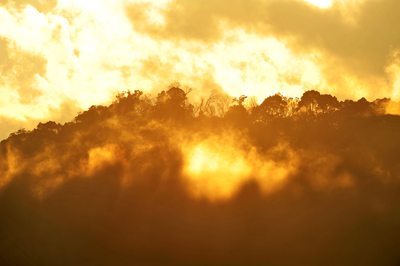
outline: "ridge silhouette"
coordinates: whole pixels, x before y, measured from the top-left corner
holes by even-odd
[[[154,97],[137,90],[121,92],[110,106],[93,106],[76,116],[74,120],[63,125],[53,122],[41,123],[32,131],[21,129],[0,142],[0,265],[381,265],[399,265],[400,261],[400,163],[400,116],[388,114],[399,110],[400,104],[385,98],[370,102],[365,99],[338,101],[335,96],[307,90],[300,99],[276,94],[266,98],[259,106],[253,97],[234,98],[214,92],[207,98],[192,103],[188,99],[190,89],[174,84]],[[224,178],[227,186],[238,184],[218,195],[219,183],[202,194],[193,193]]]

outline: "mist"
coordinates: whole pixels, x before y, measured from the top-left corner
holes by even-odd
[[[197,101],[189,100],[192,88],[175,83],[154,96],[138,90],[118,93],[110,106],[96,105],[78,114],[72,121],[62,124],[52,121],[39,123],[34,130],[18,130],[0,142],[0,264],[8,265],[381,265],[399,266],[400,229],[399,200],[400,196],[399,164],[400,132],[399,103],[386,98],[369,101],[365,99],[340,101],[334,96],[313,90],[305,92],[301,98],[291,98],[278,93],[257,103],[254,97],[239,96],[234,98],[217,90]]]

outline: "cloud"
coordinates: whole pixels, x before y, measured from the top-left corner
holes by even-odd
[[[302,92],[302,83],[314,86],[320,83],[318,70],[311,57],[294,55],[282,44],[271,38],[262,38],[239,29],[227,29],[223,36],[224,41],[218,44],[187,40],[164,40],[140,31],[132,31],[132,25],[126,16],[126,1],[100,1],[94,5],[88,2],[63,0],[49,13],[41,13],[33,7],[28,5],[18,10],[0,8],[1,15],[5,19],[0,28],[0,35],[3,39],[2,54],[8,55],[3,60],[12,61],[26,83],[13,82],[17,78],[9,72],[8,79],[3,79],[1,89],[8,96],[2,107],[1,114],[21,120],[26,116],[36,119],[49,120],[49,110],[56,109],[67,99],[75,100],[83,109],[92,105],[110,103],[118,91],[140,89],[150,92],[157,93],[173,82],[178,81],[195,89],[191,94],[192,98],[207,97],[214,90],[225,90],[232,95],[256,95],[260,100],[276,92],[286,93],[290,91],[298,97]],[[147,14],[151,15],[153,24],[160,25],[164,24],[163,10],[169,2],[161,2],[157,4],[151,4],[152,8]]]
[[[349,24],[340,9],[340,2],[336,2],[331,9],[326,10],[316,9],[299,2],[295,3],[289,2],[277,2],[269,6],[270,12],[268,22],[275,36],[292,37],[291,47],[300,52],[306,52],[315,50],[320,52],[324,55],[320,62],[324,67],[324,71],[330,83],[342,74],[348,73],[355,76],[364,86],[368,87],[367,82],[381,80],[382,89],[386,95],[390,93],[384,83],[387,82],[386,86],[390,86],[390,81],[387,76],[386,70],[393,49],[400,46],[399,30],[396,10],[400,9],[398,1],[388,0],[384,1],[365,1],[360,4],[354,18],[354,24]],[[375,88],[368,88],[367,93],[374,95]],[[374,84],[379,85],[379,81]]]
[[[137,4],[129,6],[126,12],[132,21],[134,29],[158,38],[191,40],[209,43],[217,43],[222,40],[225,32],[224,24],[234,28],[238,27],[262,36],[274,37],[287,44],[290,49],[298,54],[314,54],[318,56],[317,65],[322,67],[324,76],[327,81],[326,89],[340,93],[340,86],[348,87],[353,93],[352,97],[359,97],[361,91],[368,97],[381,97],[392,94],[392,81],[387,74],[388,61],[394,49],[400,46],[397,12],[400,4],[395,0],[373,0],[344,3],[340,1],[335,1],[330,8],[322,9],[305,2],[297,0],[285,1],[263,1],[259,0],[247,1],[212,1],[206,4],[202,1],[194,1],[176,0],[170,2],[163,8],[158,8],[163,15],[165,23],[160,25],[152,23],[152,19],[148,11],[156,7],[148,3]],[[376,91],[375,86],[380,86],[380,92]]]
[[[35,128],[40,122],[43,122],[43,118],[35,118],[28,115],[17,117],[2,115],[4,116],[0,116],[0,139],[2,140],[8,137],[10,133],[15,132],[21,129],[31,130]],[[45,114],[47,121],[56,121],[59,123],[64,123],[70,121],[72,116],[73,118],[78,112],[83,111],[79,104],[75,101],[71,100],[66,100],[57,107],[50,107],[47,114]]]
[[[3,81],[7,80],[7,83],[18,89],[18,101],[22,104],[29,104],[34,102],[42,94],[37,88],[37,77],[44,77],[46,73],[46,67],[47,61],[43,56],[30,54],[20,50],[11,44],[6,40],[0,40],[0,49],[3,51],[0,59],[1,73]]]
[[[23,9],[24,8],[28,5],[32,6],[40,12],[48,12],[55,8],[57,4],[57,0],[0,0],[0,5],[4,5],[5,6],[19,9]]]
[[[199,1],[195,1],[191,2],[183,0],[176,0],[160,6],[146,2],[140,2],[128,6],[127,10],[127,14],[132,21],[134,28],[142,32],[168,39],[180,38],[184,39],[211,42],[216,41],[224,36],[220,26],[221,20],[225,19],[229,22],[235,24],[249,23],[250,28],[253,22],[260,18],[266,6],[260,1],[256,0],[246,1],[231,1],[223,0],[203,2]],[[161,25],[153,23],[150,10],[156,8],[164,17],[164,21]]]
[[[96,1],[61,0],[56,2],[40,1],[52,11],[41,11],[38,2],[14,2],[0,7],[0,15],[3,19],[0,29],[1,43],[1,58],[3,66],[0,89],[6,96],[0,111],[2,115],[22,120],[23,115],[36,119],[49,120],[49,109],[58,109],[65,99],[74,100],[82,108],[88,108],[93,105],[110,103],[118,91],[139,89],[149,92],[157,93],[173,82],[178,81],[195,89],[190,96],[194,98],[206,97],[214,90],[224,90],[233,97],[241,95],[256,96],[260,102],[265,98],[278,92],[298,98],[305,90],[312,89],[337,95],[339,99],[367,97],[370,101],[375,98],[392,97],[398,101],[398,61],[394,59],[398,42],[395,16],[396,2],[391,0],[384,1],[372,0],[343,2],[335,0],[329,8],[320,8],[304,1],[275,1],[271,0],[233,1],[220,0],[207,2],[199,1]]]
[[[31,129],[35,127],[40,121],[36,120],[31,121],[21,120],[16,119],[11,117],[4,116],[0,116],[0,124],[1,130],[0,139],[4,139],[8,137],[11,132],[14,132],[20,129],[24,128]]]

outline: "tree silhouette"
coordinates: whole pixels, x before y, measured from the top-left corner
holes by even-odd
[[[177,87],[172,87],[167,91],[163,91],[158,94],[156,103],[154,107],[154,115],[156,118],[169,119],[181,120],[182,121],[189,118],[193,116],[194,109],[193,105],[187,103],[187,97],[185,92],[181,89]]]
[[[318,101],[321,95],[318,91],[312,90],[308,91],[306,91],[302,96],[299,103],[299,108],[303,108],[304,107],[308,116],[314,116],[316,115],[318,111],[317,106],[318,108]]]
[[[264,100],[260,106],[256,107],[252,110],[252,116],[253,120],[265,122],[269,122],[277,118],[285,118],[287,114],[287,111],[288,103],[287,99],[280,94],[276,94],[272,96],[270,96]]]

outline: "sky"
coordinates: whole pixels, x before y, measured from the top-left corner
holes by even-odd
[[[141,0],[0,0],[0,132],[0,139],[7,138],[10,133],[22,128],[32,129],[40,122],[52,120],[60,123],[71,121],[79,112],[93,105],[106,105],[111,103],[118,92],[137,89],[154,95],[177,81],[194,89],[190,96],[194,100],[207,96],[213,91],[224,91],[234,97],[242,95],[256,96],[260,103],[265,98],[278,92],[291,97],[300,97],[303,92],[312,89],[337,96],[339,100],[365,98],[371,101],[377,98],[389,97],[396,101],[400,101],[400,22],[398,15],[400,4],[398,0],[217,0]]]

